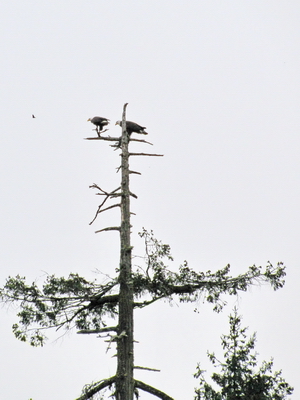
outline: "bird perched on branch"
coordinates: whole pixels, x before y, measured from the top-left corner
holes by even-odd
[[[134,132],[146,135],[149,134],[145,131],[146,127],[143,127],[134,122],[130,121],[126,121],[126,130],[128,134],[129,135],[130,135]],[[117,121],[115,125],[118,125],[122,127],[122,121]]]
[[[90,118],[86,121],[89,121],[95,125],[97,127],[96,130],[99,136],[105,126],[108,125],[110,120],[106,118],[96,116],[92,118]]]

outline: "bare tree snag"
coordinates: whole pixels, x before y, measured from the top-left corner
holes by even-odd
[[[106,191],[96,184],[89,187],[98,190],[97,196],[103,196],[91,224],[106,211],[116,208],[120,209],[121,219],[119,226],[104,227],[96,232],[118,231],[120,236],[120,259],[115,278],[108,277],[109,283],[100,284],[95,281],[91,282],[75,273],[71,273],[68,277],[58,277],[48,274],[41,289],[35,282],[28,285],[23,276],[9,277],[4,286],[0,288],[0,301],[8,303],[18,303],[21,310],[18,314],[19,322],[13,325],[13,333],[20,341],[30,341],[31,346],[39,346],[44,344],[46,337],[43,333],[45,329],[76,328],[80,334],[97,334],[102,338],[107,338],[108,348],[115,342],[117,349],[117,372],[113,377],[85,386],[82,395],[76,400],[91,400],[101,389],[112,388],[112,397],[118,400],[133,400],[134,395],[138,396],[139,388],[163,400],[173,400],[170,396],[143,382],[134,379],[134,369],[144,369],[150,371],[158,371],[151,368],[134,366],[134,309],[144,308],[162,299],[172,301],[175,296],[182,302],[198,302],[200,298],[214,305],[214,311],[219,312],[225,304],[221,296],[226,295],[237,295],[238,291],[245,291],[253,284],[268,282],[275,291],[284,285],[285,267],[280,261],[275,267],[269,261],[265,268],[253,265],[244,273],[232,278],[230,274],[230,264],[214,273],[192,270],[186,261],[180,266],[177,272],[171,271],[165,261],[173,261],[169,246],[156,239],[152,233],[144,229],[139,235],[145,242],[146,255],[144,259],[146,269],[132,270],[131,222],[130,199],[138,197],[130,191],[129,178],[132,174],[141,174],[129,168],[129,160],[131,156],[161,156],[161,154],[137,153],[129,152],[130,141],[152,144],[146,141],[132,138],[126,131],[126,103],[123,108],[122,123],[122,135],[118,137],[105,137],[100,135],[87,140],[102,140],[115,142],[109,146],[121,152],[121,164],[116,170],[121,173],[121,185],[112,191]],[[113,319],[115,323],[107,325],[106,318]],[[112,201],[111,205],[106,204],[108,200]]]
[[[130,201],[129,178],[129,150],[128,152],[129,137],[126,130],[126,111],[127,103],[123,107],[121,148],[122,150],[121,173],[121,220],[120,243],[120,263],[119,282],[120,286],[119,297],[119,312],[118,335],[125,331],[125,334],[117,342],[117,357],[118,361],[116,379],[116,400],[133,400],[134,388],[133,366],[134,362],[133,333],[134,329],[133,322],[133,289],[131,260],[132,254],[132,249],[130,241]]]

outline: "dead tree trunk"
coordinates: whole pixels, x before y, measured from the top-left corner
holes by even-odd
[[[131,173],[140,174],[140,172],[129,170],[129,160],[130,156],[163,156],[159,154],[139,153],[133,153],[129,152],[129,142],[134,141],[152,144],[144,140],[131,138],[126,129],[126,103],[123,108],[122,123],[122,138],[108,137],[99,136],[95,138],[86,138],[89,140],[102,140],[113,141],[116,143],[111,147],[121,148],[121,186],[111,192],[106,192],[95,184],[90,187],[98,189],[105,198],[99,207],[92,222],[92,224],[100,213],[115,207],[120,207],[121,211],[121,226],[107,227],[95,232],[99,232],[115,230],[120,231],[120,259],[118,280],[119,288],[119,294],[113,298],[118,303],[118,325],[114,327],[100,329],[100,332],[116,331],[117,335],[112,338],[117,342],[117,371],[115,376],[102,382],[88,390],[82,400],[90,398],[89,396],[106,387],[115,384],[115,391],[114,395],[116,400],[133,400],[134,393],[137,389],[141,389],[165,400],[174,400],[162,392],[144,383],[134,379],[134,332],[133,313],[135,305],[134,302],[134,294],[132,270],[132,249],[130,237],[131,224],[130,221],[131,214],[130,209],[130,197],[136,197],[129,189],[129,177]],[[120,197],[121,201],[108,207],[104,208],[103,207],[107,199],[114,199]],[[84,333],[96,333],[90,331]]]
[[[118,362],[116,380],[116,400],[133,400],[134,382],[133,372],[134,362],[133,335],[134,328],[133,325],[133,293],[131,257],[132,248],[130,241],[130,231],[131,227],[130,220],[130,202],[129,179],[129,153],[128,149],[129,137],[126,131],[125,117],[127,103],[124,106],[122,121],[122,133],[121,146],[122,150],[121,157],[121,213],[120,246],[119,297],[119,317],[118,328],[117,351],[117,356]]]

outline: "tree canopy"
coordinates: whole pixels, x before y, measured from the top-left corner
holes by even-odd
[[[214,372],[211,377],[213,382],[220,388],[216,390],[213,385],[209,384],[205,379],[205,371],[200,368],[200,364],[198,364],[195,376],[199,381],[199,387],[195,391],[196,393],[195,400],[283,400],[293,393],[293,389],[281,376],[282,371],[277,371],[273,373],[273,358],[269,362],[263,361],[261,366],[257,368],[257,353],[253,351],[256,343],[256,333],[248,338],[246,334],[247,328],[241,326],[241,316],[239,316],[235,307],[233,314],[229,316],[230,331],[228,335],[222,335],[221,340],[225,360],[221,361],[216,357],[214,353],[208,353],[208,357],[214,367],[219,368],[220,372]]]
[[[117,318],[119,297],[118,290],[119,283],[117,277],[111,278],[109,282],[104,284],[97,281],[88,281],[74,272],[67,277],[57,277],[53,275],[47,275],[44,282],[40,287],[38,282],[26,283],[26,278],[21,276],[9,277],[0,292],[2,301],[18,303],[20,308],[18,315],[19,321],[13,325],[13,331],[16,337],[23,341],[29,341],[32,346],[44,345],[46,338],[45,331],[50,328],[59,329],[63,328],[68,329],[75,328],[81,333],[94,333],[115,330],[113,326],[108,325]],[[134,308],[144,308],[164,298],[172,302],[175,297],[181,302],[196,302],[200,299],[212,304],[214,311],[220,312],[226,303],[223,296],[227,294],[235,295],[240,291],[247,291],[250,285],[266,282],[276,290],[284,285],[285,266],[280,262],[274,266],[269,262],[265,268],[253,265],[244,273],[234,277],[230,273],[230,264],[215,272],[210,271],[202,272],[191,269],[186,261],[180,265],[177,272],[172,272],[168,263],[173,261],[170,246],[155,238],[153,232],[143,229],[140,235],[145,244],[145,251],[144,262],[132,272],[132,279],[134,294]]]

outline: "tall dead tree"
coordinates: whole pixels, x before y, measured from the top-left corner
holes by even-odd
[[[130,156],[162,156],[157,154],[139,153],[129,153],[129,143],[132,139],[126,130],[126,113],[127,103],[123,106],[122,123],[122,135],[113,147],[121,148],[121,186],[107,196],[113,198],[120,196],[121,202],[112,206],[120,206],[121,212],[121,223],[120,227],[107,227],[100,231],[113,230],[119,230],[120,234],[120,258],[118,282],[119,286],[118,309],[118,324],[116,328],[117,335],[115,339],[117,342],[117,371],[115,379],[115,394],[116,400],[132,400],[135,387],[140,385],[134,380],[134,320],[133,316],[134,310],[134,296],[132,270],[132,250],[130,234],[131,228],[131,224],[130,219],[131,215],[130,208],[130,196],[137,197],[130,192],[129,179],[131,173],[138,173],[129,169],[129,160]],[[116,138],[106,138],[99,136],[92,139],[116,141]],[[158,390],[157,393],[162,395],[164,399],[171,398]],[[111,207],[101,210],[101,206],[97,212],[105,211]],[[140,142],[147,143],[145,140],[133,139]],[[144,390],[149,388],[144,384]]]
[[[169,246],[155,239],[152,232],[143,231],[140,235],[144,240],[146,253],[145,259],[146,269],[141,268],[136,271],[132,271],[132,248],[130,238],[131,222],[130,199],[137,196],[130,191],[129,182],[130,175],[138,172],[130,170],[129,161],[131,156],[162,156],[158,154],[129,152],[129,145],[132,141],[151,144],[145,140],[133,138],[126,131],[126,103],[123,109],[121,137],[101,136],[106,131],[97,132],[97,137],[86,138],[90,140],[101,140],[113,142],[112,148],[121,151],[121,185],[109,193],[94,183],[91,187],[98,190],[98,194],[104,198],[97,211],[92,224],[102,212],[120,207],[121,215],[120,226],[109,226],[95,232],[118,231],[120,235],[120,262],[117,276],[105,284],[87,280],[75,273],[71,273],[67,278],[48,274],[41,289],[36,282],[28,285],[24,276],[9,277],[4,285],[0,290],[0,301],[7,303],[17,303],[20,310],[17,314],[20,322],[13,324],[13,334],[22,341],[29,341],[32,346],[39,346],[44,344],[46,337],[44,333],[45,329],[76,328],[79,334],[90,334],[107,335],[110,343],[115,342],[117,346],[117,370],[115,375],[85,387],[82,394],[77,400],[88,400],[105,388],[113,388],[115,400],[133,400],[134,392],[141,389],[163,400],[173,400],[170,396],[151,386],[134,378],[134,368],[150,369],[134,366],[134,309],[149,306],[162,299],[172,301],[175,296],[182,302],[191,302],[206,301],[213,304],[215,311],[220,311],[225,304],[221,295],[235,295],[240,291],[246,291],[250,285],[267,282],[276,290],[284,285],[285,268],[280,261],[275,267],[269,261],[264,270],[260,267],[250,266],[246,272],[235,277],[230,276],[230,265],[213,273],[210,271],[204,272],[190,268],[186,262],[179,266],[178,272],[172,272],[165,263],[165,259],[172,260]],[[108,326],[107,318],[118,322],[113,326]],[[105,206],[108,200],[112,201],[113,205]]]
[[[133,321],[133,296],[132,267],[131,262],[132,254],[132,250],[130,238],[130,231],[131,227],[130,220],[130,201],[129,178],[129,152],[128,148],[129,140],[129,136],[126,130],[126,106],[125,104],[122,117],[121,160],[121,216],[120,239],[120,251],[119,288],[119,315],[118,326],[117,357],[118,361],[116,381],[116,400],[128,399],[129,400],[133,399],[134,383],[133,377],[134,357],[134,339],[133,334],[134,330]]]

